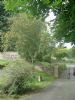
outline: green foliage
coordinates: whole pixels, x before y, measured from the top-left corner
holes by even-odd
[[[5,47],[6,45],[8,49],[9,45],[10,46],[10,40],[14,38],[14,43],[16,43],[16,47],[20,55],[28,61],[32,62],[33,63],[35,61],[37,53],[39,49],[40,42],[41,32],[43,26],[43,22],[42,24],[41,20],[33,19],[35,18],[30,18],[23,13],[22,13],[20,14],[19,14],[16,16],[10,19],[13,23],[11,26],[11,32],[10,30],[9,34],[7,34],[5,43]],[[12,47],[13,43],[13,42],[11,42],[12,46],[11,44],[12,48],[13,46]]]
[[[38,75],[39,76],[41,77],[41,81],[50,81],[53,77],[42,71],[35,71],[33,74],[36,79],[38,79]]]
[[[4,8],[3,1],[4,0],[0,0],[0,32],[4,32],[8,30],[8,22],[7,18],[8,14]]]
[[[7,67],[5,66],[10,62],[7,60],[0,60],[0,69],[5,68],[3,67]]]
[[[63,40],[69,42],[75,43],[75,38],[74,40],[75,34],[74,35],[75,31],[75,26],[74,28],[75,24],[75,0],[16,0],[18,1],[14,0],[15,1],[11,0],[12,1],[8,0],[4,0],[5,9],[9,10],[11,12],[24,12],[24,11],[29,14],[35,16],[42,16],[40,15],[44,16],[48,14],[50,8],[51,9],[52,9],[56,15],[56,19],[54,25],[54,33],[56,37],[59,41]]]
[[[35,70],[32,75],[32,80],[30,82],[30,79],[27,83],[27,87],[26,87],[28,91],[29,89],[29,91],[32,90],[36,90],[41,89],[47,86],[47,83],[45,85],[45,82],[51,82],[55,79],[54,77],[47,74],[47,73]],[[40,75],[41,81],[39,83],[38,78]],[[26,85],[23,86],[25,87]]]
[[[59,61],[63,59],[64,57],[68,57],[69,56],[68,51],[68,49],[64,48],[57,48],[55,51],[54,55],[57,59]]]
[[[23,13],[19,14],[17,16],[10,18],[10,20],[12,23],[11,27],[11,31],[6,33],[6,34],[4,38],[4,50],[15,50],[13,51],[17,50],[21,56],[22,57],[26,59],[28,61],[32,62],[32,63],[36,61],[36,60],[39,61],[51,62],[51,57],[52,57],[55,46],[55,41],[54,37],[52,37],[49,33],[48,34],[45,30],[44,24],[42,23],[40,19],[39,20],[32,18],[31,18],[27,16]]]
[[[53,0],[10,0],[12,1],[8,0],[4,0],[5,8],[11,12],[25,12],[29,14],[31,14],[35,16],[40,16],[43,15],[41,16],[45,15],[44,16],[49,13],[47,12],[49,11],[51,2],[53,2]]]
[[[9,96],[4,94],[5,95],[0,95],[0,99],[3,100],[20,100],[29,99],[29,95],[24,94],[22,95],[13,95]],[[45,82],[41,82],[37,83],[36,81],[33,85],[36,85],[37,88],[38,86],[37,91],[39,87],[41,90],[42,88],[46,88],[48,86],[52,84],[52,82],[47,81]]]
[[[45,73],[40,71],[34,70],[33,65],[32,65],[27,62],[23,60],[18,60],[20,61],[15,61],[8,64],[7,67],[6,67],[2,70],[2,74],[0,76],[0,91],[4,93],[11,94],[19,94],[24,93],[28,91],[37,89],[46,87],[48,85],[44,83],[47,81],[51,81],[50,82],[54,80],[54,77],[53,76],[49,76],[49,75]],[[38,81],[38,77],[40,76],[42,80],[41,81],[41,82]]]
[[[3,32],[6,32],[8,29],[8,25],[9,27],[7,16],[8,16],[8,12],[5,11],[3,3],[3,0],[0,0],[0,50],[2,53],[3,49],[3,36],[4,36]]]
[[[5,93],[10,93],[8,94],[16,93],[20,93],[26,91],[27,86],[26,88],[28,82],[31,78],[32,70],[32,65],[28,63],[21,60],[22,61],[15,61],[13,64],[12,62],[7,65],[8,66],[4,68],[0,77],[0,89]],[[24,86],[25,84],[25,88]]]
[[[45,32],[41,34],[41,38],[39,51],[37,56],[37,60],[41,61],[42,63],[42,61],[47,62],[51,63],[49,62],[51,62],[51,58],[55,47],[55,40],[49,33]]]
[[[3,36],[1,32],[0,37],[0,52],[4,51],[3,50],[3,42],[2,39],[3,41]]]
[[[59,5],[58,4],[56,9],[55,7],[55,10],[57,14],[56,19],[54,25],[54,29],[55,33],[54,31],[56,37],[59,41],[63,40],[67,42],[70,42],[75,43],[75,37],[74,39],[75,35],[75,16],[74,18],[75,14],[75,0],[70,0],[66,1],[68,0],[63,0]]]
[[[3,38],[3,46],[4,50],[2,51],[16,51],[16,37],[12,34],[14,33],[6,32]]]
[[[47,62],[41,62],[39,63],[46,67],[50,68],[51,66],[51,64]]]

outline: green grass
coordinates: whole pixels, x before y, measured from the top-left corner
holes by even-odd
[[[1,69],[6,66],[9,62],[8,60],[0,60],[0,69]]]
[[[14,60],[1,60],[0,58],[0,65],[6,65],[10,63],[15,62]]]
[[[9,61],[7,60],[0,60],[0,65],[3,65],[8,64]]]
[[[10,63],[15,62],[11,60],[1,60],[0,58],[0,68],[1,70],[4,66],[5,68],[7,64],[8,65]]]

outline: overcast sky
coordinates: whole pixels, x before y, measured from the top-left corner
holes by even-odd
[[[49,22],[54,19],[55,19],[56,15],[55,17],[53,12],[50,12],[49,15],[45,20],[45,22]]]

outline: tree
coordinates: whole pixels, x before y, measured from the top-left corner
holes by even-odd
[[[47,32],[43,32],[41,35],[41,39],[40,43],[39,50],[37,57],[37,60],[42,61],[49,62],[50,63],[51,62],[51,58],[53,54],[53,52],[55,48],[55,39]]]
[[[54,32],[56,37],[59,41],[63,40],[67,42],[70,42],[75,44],[75,0],[64,0],[59,4],[60,5],[56,7],[58,8],[55,8],[56,15],[56,19],[54,25]]]
[[[36,56],[39,48],[40,40],[42,25],[43,27],[41,20],[37,20],[32,18],[29,19],[26,15],[21,13],[22,14],[19,14],[16,16],[12,18],[11,17],[11,21],[13,21],[13,24],[11,26],[11,30],[10,34],[12,34],[14,38],[15,36],[16,38],[16,47],[20,55],[28,61],[32,62],[32,63],[36,60]]]
[[[8,19],[7,21],[8,12],[6,12],[5,8],[4,10],[3,0],[0,0],[0,32],[4,32],[8,30],[7,26],[8,28]]]
[[[75,38],[74,40],[75,34],[74,35],[75,31],[75,26],[74,28],[75,24],[75,17],[74,19],[75,15],[75,0],[10,0],[12,1],[8,0],[4,0],[5,8],[6,9],[10,11],[11,12],[20,12],[25,11],[25,12],[36,16],[40,16],[42,15],[43,17],[48,14],[50,8],[51,9],[52,9],[56,15],[57,16],[54,24],[54,28],[55,32],[54,32],[57,39],[60,41],[61,39],[65,41],[74,43],[75,45]]]
[[[16,51],[16,41],[17,39],[14,35],[14,34],[9,31],[7,32],[6,32],[3,38],[3,45],[2,45],[4,49],[2,50],[5,51]]]
[[[3,51],[3,45],[2,47],[3,43],[3,36],[4,36],[3,32],[6,32],[8,29],[8,19],[7,21],[8,12],[5,11],[3,3],[3,0],[0,0],[0,51]]]
[[[49,11],[49,10],[51,7],[51,3],[56,0],[4,0],[5,8],[6,9],[10,11],[11,12],[23,12],[21,11],[28,13],[28,14],[32,14],[34,16],[43,16],[43,17],[47,15]]]
[[[66,48],[56,48],[55,53],[54,51],[54,55],[58,61],[60,61],[65,57],[69,57],[68,51],[70,51]]]

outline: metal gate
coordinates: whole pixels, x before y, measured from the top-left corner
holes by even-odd
[[[75,81],[75,64],[67,64],[66,67],[65,71],[62,73],[61,78],[66,79],[74,79]]]

